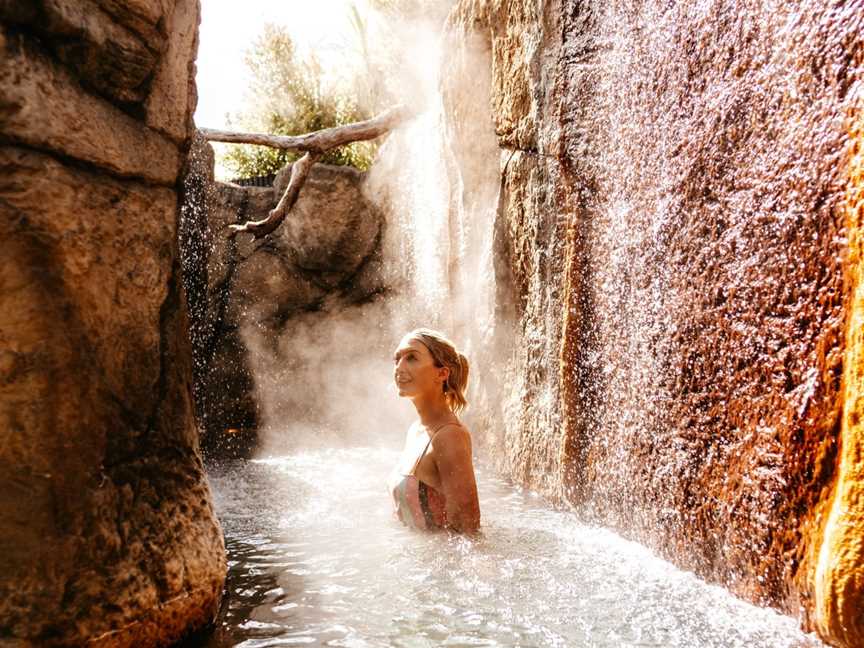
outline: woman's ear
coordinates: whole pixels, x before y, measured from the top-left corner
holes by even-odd
[[[443,366],[439,368],[439,375],[442,379],[442,383],[446,383],[448,378],[449,378],[450,371],[449,367]]]

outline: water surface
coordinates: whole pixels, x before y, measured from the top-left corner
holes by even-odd
[[[397,459],[396,452],[361,447],[309,451],[272,459],[230,462],[209,466],[216,508],[224,529],[229,558],[228,594],[216,630],[202,645],[255,647],[305,645],[362,647],[381,646],[572,646],[599,647],[652,646],[769,648],[823,646],[818,640],[799,632],[795,620],[745,603],[652,555],[648,550],[609,531],[581,524],[572,513],[553,510],[536,497],[513,487],[484,470],[478,470],[483,535],[474,540],[444,533],[424,534],[408,531],[392,518],[383,480]]]

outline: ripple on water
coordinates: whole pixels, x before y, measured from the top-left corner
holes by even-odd
[[[210,479],[229,554],[228,596],[216,629],[201,645],[254,647],[300,645],[364,647],[391,646],[451,646],[730,647],[801,648],[823,644],[800,631],[794,620],[743,602],[652,555],[647,549],[602,529],[582,525],[572,514],[547,508],[541,500],[479,470],[478,484],[483,512],[483,536],[476,538],[410,532],[393,519],[383,482],[397,454],[365,447],[308,452],[266,460],[226,463],[210,467]]]

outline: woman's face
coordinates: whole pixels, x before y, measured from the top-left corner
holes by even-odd
[[[426,346],[415,338],[405,337],[401,342],[394,354],[394,380],[400,396],[409,397],[414,397],[426,394],[442,393],[442,385],[449,371],[443,367],[436,367],[433,357]]]

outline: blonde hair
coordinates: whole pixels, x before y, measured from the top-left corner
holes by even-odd
[[[467,358],[456,350],[455,346],[443,333],[427,328],[419,328],[410,332],[407,337],[417,340],[426,346],[435,361],[436,366],[449,368],[449,375],[443,385],[443,389],[448,407],[455,413],[461,412],[468,404],[465,395],[468,383],[469,365]]]

